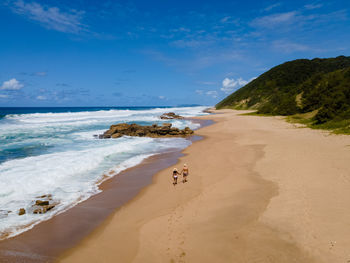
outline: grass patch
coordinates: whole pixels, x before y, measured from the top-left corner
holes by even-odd
[[[316,124],[314,118],[318,112],[318,109],[310,112],[301,114],[290,115],[285,117],[285,120],[290,123],[295,123],[302,124],[309,128],[314,129],[326,130],[332,132],[330,133],[337,134],[350,135],[350,120],[340,120],[338,121],[334,120],[321,124]],[[255,116],[270,117],[276,115],[271,114],[267,114],[257,113],[257,111],[252,111],[254,112],[242,113],[238,115],[245,116]],[[225,109],[229,109],[240,110],[235,107],[225,107]]]
[[[317,129],[329,130],[333,132],[331,133],[337,134],[341,134],[350,135],[350,120],[343,120],[339,121],[331,121],[323,124],[315,125],[317,124],[312,125],[311,129],[312,128]]]
[[[314,119],[315,115],[317,114],[317,110],[314,111],[302,114],[297,114],[289,116],[285,118],[287,122],[292,123],[296,123],[303,124],[307,127],[313,129],[317,129],[326,130],[331,132],[334,134],[343,134],[350,135],[350,120],[340,120],[338,121],[334,120],[321,124],[316,124],[316,122]]]
[[[257,111],[253,111],[255,112],[243,113],[238,115],[247,116],[260,116],[265,117],[263,116],[268,117],[275,116],[271,114],[259,113]]]
[[[287,122],[292,123],[298,123],[303,124],[308,126],[313,125],[314,121],[313,119],[314,117],[317,113],[317,111],[314,111],[310,112],[302,114],[297,114],[289,116],[288,116],[285,118]]]

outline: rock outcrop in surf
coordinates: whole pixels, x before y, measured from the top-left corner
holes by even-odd
[[[183,119],[185,118],[181,116],[176,114],[173,112],[167,112],[169,113],[165,113],[160,116],[160,119]]]
[[[165,137],[186,137],[191,135],[195,132],[188,127],[186,127],[182,130],[171,126],[173,125],[169,123],[165,123],[161,126],[154,124],[150,126],[144,126],[136,124],[130,124],[122,123],[120,124],[110,126],[110,130],[109,128],[104,134],[97,136],[102,139],[109,138],[118,138],[124,135],[130,136],[143,137],[150,137],[154,138]]]
[[[18,216],[19,214],[20,216],[26,214],[27,212],[31,212],[34,214],[43,214],[49,211],[59,204],[59,202],[57,202],[53,201],[51,193],[46,195],[38,196],[36,200],[33,201],[33,205],[27,211],[23,208],[20,208],[18,212]]]

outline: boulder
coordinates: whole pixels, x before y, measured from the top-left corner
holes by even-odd
[[[20,214],[20,216],[25,214],[26,212],[27,211],[23,208],[20,208],[18,214],[19,216]]]
[[[36,201],[35,205],[40,206],[44,206],[49,205],[49,201],[36,200]]]
[[[53,202],[52,196],[51,194],[47,194],[47,195],[38,196],[37,198],[38,198],[32,206],[32,212],[35,214],[42,214],[47,212],[54,208],[55,206],[59,204],[59,202]]]
[[[184,131],[187,133],[193,134],[191,133],[193,133],[193,129],[192,131],[189,127],[185,127]]]
[[[50,200],[52,200],[52,195],[50,194],[46,194],[41,196],[36,197],[36,198],[45,199],[43,198]]]
[[[36,214],[42,214],[47,212],[56,206],[54,205],[56,204],[49,204],[51,205],[42,206],[34,207],[33,213]]]
[[[182,119],[185,118],[181,116],[176,114],[173,112],[167,112],[169,113],[165,113],[160,116],[161,119]]]

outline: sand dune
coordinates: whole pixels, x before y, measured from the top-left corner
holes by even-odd
[[[183,163],[188,163],[190,170],[189,181],[173,187],[171,179],[171,167],[160,172],[154,178],[154,182],[142,191],[139,195],[116,212],[80,244],[63,255],[59,262],[250,262],[350,262],[350,136],[337,136],[314,130],[297,128],[277,118],[269,117],[241,116],[242,112],[223,110],[219,114],[203,117],[215,120],[215,124],[201,129],[196,133],[205,137],[184,150],[185,156],[181,157],[177,166],[180,169]]]

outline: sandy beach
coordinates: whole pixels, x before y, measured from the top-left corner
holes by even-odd
[[[276,117],[241,116],[242,111],[220,110],[217,114],[200,118],[215,120],[216,124],[200,129],[196,134],[206,137],[184,150],[184,155],[175,166],[181,169],[182,163],[188,163],[190,170],[189,182],[173,186],[171,182],[171,167],[163,170],[154,176],[152,184],[144,189],[131,201],[121,207],[77,246],[69,250],[60,258],[59,262],[350,262],[350,210],[349,206],[350,200],[350,140],[348,136],[331,135],[322,131],[299,128]]]

